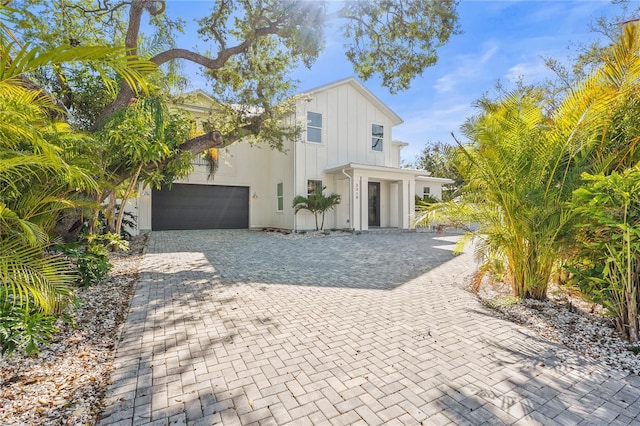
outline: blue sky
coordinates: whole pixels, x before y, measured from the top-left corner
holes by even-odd
[[[375,78],[362,83],[403,119],[404,123],[393,128],[393,138],[410,143],[402,153],[403,162],[411,164],[429,141],[453,142],[450,132],[460,135],[459,128],[466,118],[474,114],[472,103],[484,93],[490,91],[498,80],[506,84],[522,77],[526,83],[540,81],[553,75],[544,67],[543,58],[549,56],[565,61],[572,53],[570,46],[588,43],[599,36],[589,31],[589,24],[602,15],[616,15],[620,10],[609,1],[591,0],[569,1],[478,1],[462,0],[458,9],[462,34],[452,37],[447,45],[440,48],[438,63],[416,78],[408,91],[392,95]],[[300,81],[300,92],[353,75],[353,70],[344,56],[343,44],[337,32],[327,31],[329,36],[325,50],[311,69],[299,68],[292,76]],[[189,17],[205,13],[209,6],[206,1],[169,1],[167,13],[181,16],[190,23]],[[179,40],[180,47],[205,47],[187,35]],[[203,79],[192,74],[192,87],[206,89]],[[192,68],[186,68],[190,74],[196,73]]]

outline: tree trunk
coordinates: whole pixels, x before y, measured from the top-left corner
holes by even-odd
[[[266,26],[255,29],[251,35],[237,45],[226,47],[220,50],[216,58],[210,58],[186,49],[173,48],[162,52],[148,59],[159,66],[172,60],[183,59],[213,70],[222,68],[233,56],[246,52],[256,39],[272,34],[276,34],[280,30],[276,22]],[[163,13],[166,5],[164,0],[132,0],[129,12],[129,18],[127,31],[125,39],[125,45],[129,50],[128,55],[136,55],[142,15],[145,10],[153,16]],[[90,130],[96,131],[117,111],[125,107],[135,95],[133,90],[123,81],[115,100],[104,109]]]
[[[123,218],[126,204],[134,188],[137,183],[138,178],[143,166],[144,165],[140,164],[137,169],[133,177],[132,177],[124,195],[121,201],[120,208],[118,214],[117,220],[115,226],[115,234],[120,235]],[[113,247],[115,248],[115,244]]]
[[[636,280],[632,280],[628,285],[632,288],[627,289],[625,297],[627,306],[625,306],[626,312],[629,342],[634,343],[640,340],[639,332],[638,309],[638,284]]]
[[[99,218],[99,214],[100,210],[99,207],[102,200],[101,199],[102,196],[100,192],[97,192],[95,199],[95,205],[96,207],[93,212],[91,220],[89,224],[89,231],[88,229],[89,234],[94,234],[96,233],[96,229]]]
[[[107,224],[107,232],[115,232],[115,215],[116,201],[117,203],[116,196],[116,190],[114,187],[114,190],[110,192],[107,198],[108,202],[107,208],[105,212],[105,216]]]
[[[81,209],[72,209],[64,212],[58,220],[52,232],[66,242],[70,242],[77,241],[80,231],[81,233],[83,222]]]

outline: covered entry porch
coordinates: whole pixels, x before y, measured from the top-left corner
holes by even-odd
[[[427,172],[410,169],[400,169],[393,167],[375,166],[352,163],[327,169],[325,173],[334,177],[335,181],[335,186],[342,199],[341,205],[337,212],[336,222],[342,227],[363,231],[373,228],[392,228],[407,229],[411,228],[415,213],[415,176],[424,176]]]

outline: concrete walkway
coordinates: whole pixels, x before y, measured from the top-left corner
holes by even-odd
[[[462,279],[475,268],[470,254],[454,257],[450,251],[452,240],[422,233],[374,234],[293,240],[276,235],[246,231],[152,232],[133,302],[117,353],[116,370],[100,425],[211,425],[400,424],[404,425],[483,424],[569,425],[574,424],[640,424],[640,378],[584,358],[561,345],[538,338],[524,328],[496,318],[461,287]]]

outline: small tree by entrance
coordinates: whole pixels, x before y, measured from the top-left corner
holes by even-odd
[[[333,208],[341,202],[340,195],[333,193],[327,196],[325,196],[323,192],[326,187],[318,188],[306,197],[300,196],[295,197],[292,205],[296,214],[301,210],[307,210],[314,214],[315,220],[315,231],[322,230],[324,226],[325,213]],[[318,225],[318,216],[321,215],[321,222],[319,227]]]

